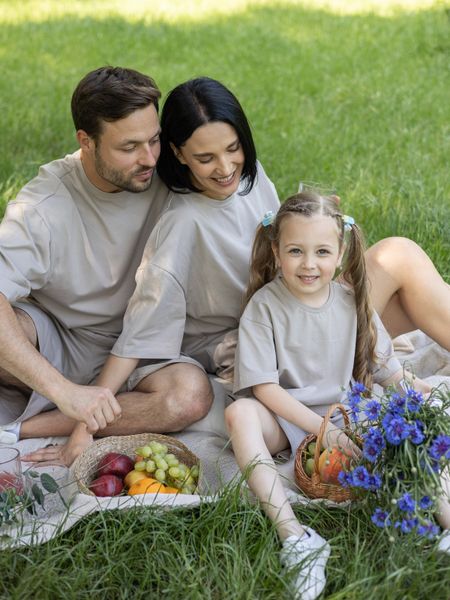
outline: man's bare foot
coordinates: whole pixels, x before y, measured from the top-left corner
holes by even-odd
[[[78,423],[69,438],[66,444],[46,447],[21,456],[21,460],[25,462],[58,463],[69,467],[73,462],[83,451],[87,447],[93,442],[93,437],[88,431],[85,423]]]

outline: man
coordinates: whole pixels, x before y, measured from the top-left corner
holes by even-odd
[[[135,286],[134,275],[139,264],[146,240],[165,206],[167,190],[154,171],[160,151],[158,109],[159,91],[152,79],[130,69],[103,67],[87,74],[78,85],[72,97],[72,114],[80,149],[75,153],[41,167],[38,175],[22,189],[15,201],[9,203],[0,230],[0,442],[13,443],[19,438],[70,434],[77,422],[84,422],[88,431],[102,435],[127,434],[145,431],[159,432],[180,430],[204,416],[210,408],[212,396],[207,378],[198,367],[188,364],[173,364],[144,379],[133,392],[121,392],[116,399],[110,390],[92,384],[121,330],[123,314]]]

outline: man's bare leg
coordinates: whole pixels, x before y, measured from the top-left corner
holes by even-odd
[[[176,363],[163,368],[143,379],[133,391],[117,395],[122,408],[122,417],[116,422],[97,432],[96,436],[123,435],[146,432],[162,433],[179,431],[207,415],[212,402],[212,389],[204,372],[194,365],[185,363]],[[24,456],[27,460],[34,461],[61,460],[69,465],[79,453],[92,442],[92,437],[81,424],[74,427],[76,423],[55,410],[39,414],[22,423],[21,434],[22,438],[73,435],[65,445],[42,449]]]

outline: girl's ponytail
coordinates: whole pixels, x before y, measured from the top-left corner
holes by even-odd
[[[272,248],[272,237],[271,232],[273,225],[267,220],[266,225],[264,220],[257,228],[253,245],[251,259],[249,283],[244,298],[243,307],[245,308],[248,302],[255,292],[269,282],[274,279],[277,269],[275,258]]]
[[[346,259],[342,274],[342,278],[353,287],[357,317],[357,331],[355,355],[353,374],[355,381],[363,383],[367,389],[371,389],[373,381],[372,373],[373,363],[376,358],[375,354],[377,335],[376,329],[372,318],[373,312],[369,295],[369,285],[364,254],[365,250],[364,236],[360,228],[355,223],[344,225],[349,231],[346,255]],[[347,217],[343,216],[344,224]]]

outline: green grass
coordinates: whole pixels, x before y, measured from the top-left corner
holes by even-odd
[[[130,66],[153,75],[165,95],[174,85],[192,76],[207,75],[220,79],[238,95],[251,121],[260,158],[283,199],[296,190],[300,179],[337,187],[345,209],[364,227],[370,243],[389,235],[407,235],[422,244],[448,282],[450,240],[449,157],[449,3],[417,0],[392,9],[389,2],[346,0],[287,2],[228,0],[216,8],[214,0],[145,2],[137,0],[58,1],[0,0],[0,125],[2,148],[0,156],[0,201],[2,208],[37,171],[38,166],[77,148],[68,106],[75,83],[89,70],[106,63]],[[277,599],[289,596],[279,572],[277,535],[259,511],[238,500],[238,491],[231,489],[216,505],[174,512],[144,510],[108,513],[87,518],[62,536],[38,548],[0,552],[1,598],[148,598]],[[385,600],[449,600],[450,561],[409,542],[393,547],[364,522],[358,512],[298,508],[299,519],[316,527],[332,544],[325,598]]]
[[[127,599],[167,598],[181,600],[243,600],[254,599],[275,600],[291,598],[286,581],[280,574],[277,537],[269,522],[239,492],[239,481],[229,486],[215,504],[204,504],[197,508],[172,511],[161,509],[143,509],[98,513],[81,521],[61,537],[52,540],[42,547],[0,552],[0,597],[13,600],[60,599],[88,600],[92,598]],[[414,542],[406,540],[400,545],[391,544],[382,533],[374,530],[358,509],[325,509],[317,506],[313,509],[299,506],[296,511],[300,520],[308,523],[331,542],[332,554],[328,564],[328,583],[324,597],[335,600],[448,600],[448,585],[450,573],[450,559],[436,554],[430,548],[416,547]]]

